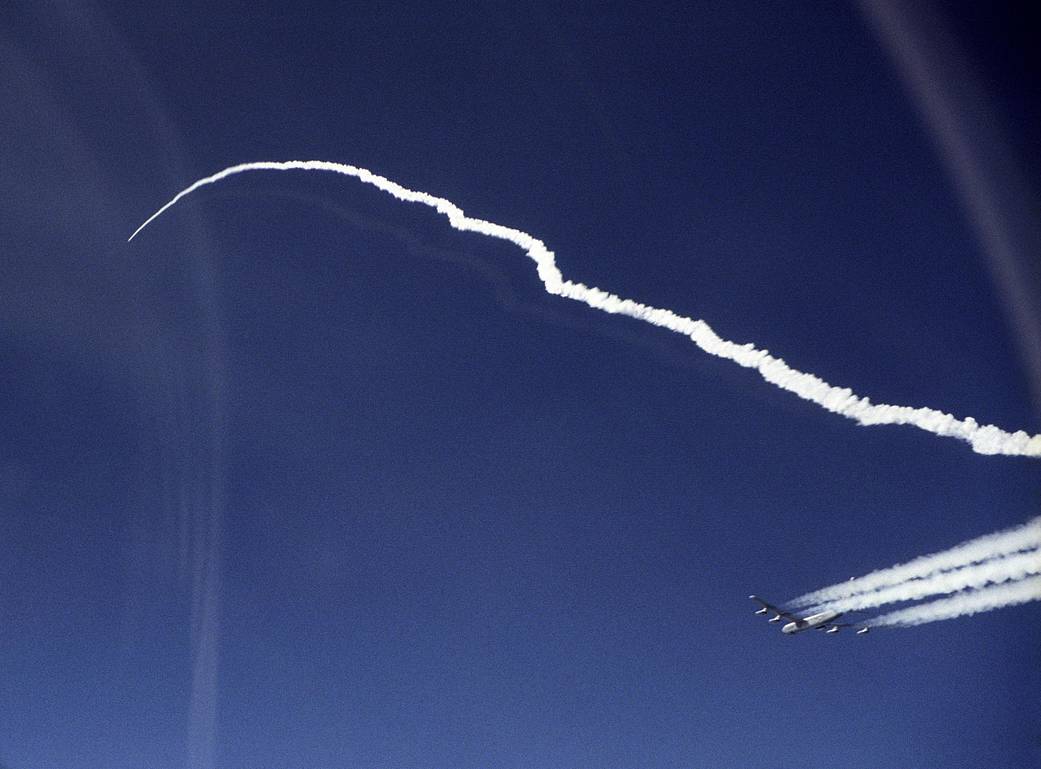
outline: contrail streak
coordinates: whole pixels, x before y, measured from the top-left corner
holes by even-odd
[[[1041,516],[1020,526],[967,541],[945,551],[919,557],[906,563],[873,572],[855,580],[836,584],[804,595],[789,603],[792,607],[827,604],[862,594],[866,594],[911,580],[930,577],[952,569],[958,569],[973,564],[1035,548],[1041,547]]]
[[[1041,600],[1041,576],[1035,576],[1014,583],[989,586],[979,590],[969,591],[946,598],[896,611],[882,615],[865,623],[874,627],[906,627],[980,613],[1000,608]]]
[[[874,608],[897,602],[917,600],[936,595],[945,595],[968,589],[980,589],[989,585],[1021,580],[1027,577],[1041,574],[1041,550],[1035,549],[1026,552],[985,561],[920,579],[913,579],[879,590],[853,596],[816,607],[811,611],[831,611],[846,612]]]
[[[971,416],[961,419],[932,408],[876,404],[849,389],[830,385],[814,375],[791,368],[788,364],[751,344],[738,344],[721,338],[702,320],[682,316],[666,309],[652,307],[596,288],[564,279],[556,264],[554,255],[542,241],[522,231],[484,220],[466,216],[461,208],[450,201],[424,192],[412,190],[363,168],[327,161],[264,161],[236,165],[194,182],[154,213],[129,237],[130,241],[156,218],[184,197],[202,187],[246,171],[271,170],[304,170],[329,171],[358,179],[402,201],[420,203],[430,207],[446,217],[453,228],[507,241],[519,247],[535,262],[538,275],[548,293],[572,299],[608,313],[625,315],[688,337],[703,351],[755,370],[767,381],[802,398],[863,425],[890,424],[911,425],[936,435],[954,437],[967,442],[979,454],[1041,457],[1041,434],[1032,436],[1021,430],[1011,434],[993,425],[980,425]]]
[[[931,12],[928,4],[903,3],[892,0],[861,0],[862,11],[903,79],[906,89],[932,136],[989,265],[996,288],[1004,294],[1003,307],[1013,327],[1032,390],[1034,405],[1041,410],[1041,281],[1035,257],[1041,244],[1041,230],[1037,193],[1019,171],[1024,165],[1010,147],[998,116],[970,64],[971,58],[960,48],[940,14]]]

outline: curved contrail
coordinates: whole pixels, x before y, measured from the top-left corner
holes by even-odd
[[[329,171],[355,178],[405,202],[422,203],[445,216],[453,228],[511,242],[523,250],[535,262],[539,277],[548,293],[572,299],[604,312],[625,315],[687,336],[703,351],[755,370],[767,381],[802,398],[863,425],[890,424],[911,425],[936,435],[954,437],[967,442],[979,454],[1041,457],[1041,434],[1032,436],[1022,430],[1011,433],[992,425],[981,425],[970,417],[960,419],[936,409],[872,403],[849,389],[830,385],[814,375],[791,368],[788,364],[751,344],[739,344],[720,338],[705,321],[679,315],[667,309],[656,308],[589,286],[564,279],[556,264],[554,255],[543,242],[528,233],[485,220],[469,217],[451,201],[424,192],[412,190],[363,168],[334,162],[313,160],[276,162],[266,161],[238,164],[194,182],[149,217],[129,238],[128,243],[151,222],[185,196],[202,187],[242,172],[262,170],[306,170]]]

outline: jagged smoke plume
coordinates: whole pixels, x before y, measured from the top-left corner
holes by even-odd
[[[863,425],[888,424],[907,424],[940,436],[956,437],[969,443],[974,451],[983,454],[1041,457],[1041,435],[1032,436],[1021,430],[1011,433],[992,425],[981,425],[970,417],[959,419],[936,409],[872,403],[848,389],[830,385],[814,375],[791,368],[788,364],[751,344],[739,344],[720,338],[707,323],[617,296],[601,289],[564,279],[556,264],[554,255],[542,241],[522,231],[484,220],[469,217],[451,201],[405,187],[363,168],[327,161],[265,161],[235,165],[193,183],[154,213],[129,237],[130,241],[156,218],[187,195],[202,187],[246,171],[271,170],[298,170],[329,171],[355,178],[405,202],[416,202],[430,207],[446,217],[453,228],[511,242],[522,249],[535,263],[539,277],[548,293],[572,299],[608,313],[625,315],[687,336],[703,351],[755,370],[767,381],[802,398]]]

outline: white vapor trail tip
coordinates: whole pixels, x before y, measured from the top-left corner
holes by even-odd
[[[954,437],[969,443],[976,453],[991,455],[1041,457],[1041,434],[1032,436],[1022,430],[1010,433],[992,425],[981,425],[970,417],[960,419],[936,409],[872,403],[849,389],[831,385],[812,374],[793,369],[784,361],[750,344],[739,344],[720,338],[705,321],[682,316],[666,309],[652,307],[584,284],[565,280],[555,261],[555,256],[542,241],[522,231],[489,221],[466,216],[462,209],[450,201],[424,192],[412,190],[363,168],[334,162],[312,160],[275,162],[265,161],[234,165],[191,184],[153,214],[135,230],[128,240],[133,240],[146,226],[188,194],[233,175],[249,171],[274,170],[328,171],[348,176],[375,187],[401,201],[424,204],[446,217],[453,228],[510,242],[522,249],[535,263],[538,275],[548,293],[572,299],[604,312],[625,315],[688,337],[704,352],[756,370],[767,382],[863,425],[890,424],[911,425],[939,436]]]

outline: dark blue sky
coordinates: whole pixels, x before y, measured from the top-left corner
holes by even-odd
[[[493,769],[867,766],[1021,769],[1041,760],[1041,609],[1037,604],[887,633],[786,638],[751,615],[749,592],[780,600],[1036,517],[1041,484],[1037,460],[977,456],[965,444],[901,427],[857,428],[668,333],[545,295],[525,255],[509,245],[451,231],[440,217],[339,176],[298,173],[244,175],[190,197],[128,245],[132,229],[189,182],[239,161],[320,158],[359,165],[545,240],[566,276],[710,322],[724,338],[755,342],[799,367],[882,402],[931,406],[1012,429],[1041,430],[1012,316],[938,145],[884,46],[855,4],[575,3],[568,10],[532,3],[241,3],[212,1],[156,6],[120,2],[18,3],[0,12],[0,239],[4,253],[0,301],[0,762],[6,769],[219,767],[229,769]],[[992,119],[1028,188],[1036,189],[1036,36],[1012,14],[945,6],[961,64],[975,70]],[[1017,235],[1024,275],[1037,270],[1035,243]]]

